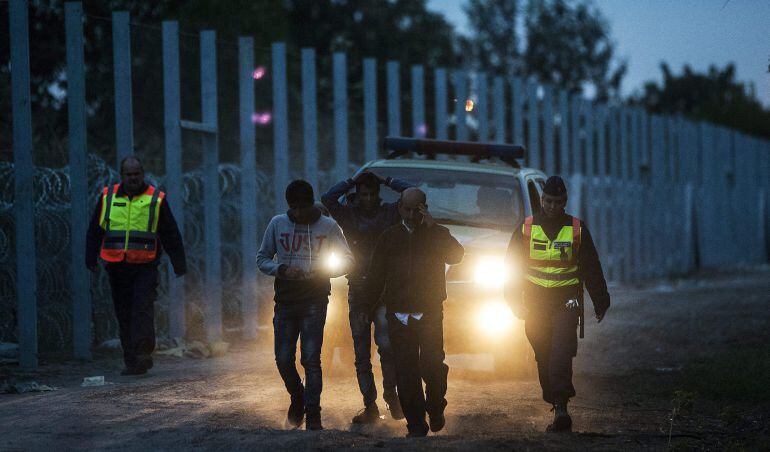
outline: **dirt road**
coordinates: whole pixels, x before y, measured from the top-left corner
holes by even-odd
[[[522,449],[667,449],[673,407],[678,407],[671,432],[670,447],[716,449],[766,446],[770,440],[770,402],[767,391],[744,394],[758,386],[737,386],[767,381],[769,375],[752,375],[747,383],[739,378],[745,366],[740,361],[722,377],[712,371],[723,366],[718,357],[735,360],[749,349],[748,358],[761,369],[770,369],[768,354],[756,359],[750,350],[766,350],[770,332],[770,269],[751,269],[726,273],[703,274],[694,278],[639,287],[612,287],[613,306],[601,326],[590,320],[575,364],[578,395],[571,404],[575,423],[572,434],[542,434],[550,417],[549,406],[540,400],[536,380],[490,380],[482,375],[450,370],[446,429],[438,434],[416,440],[404,439],[405,424],[390,419],[366,428],[351,427],[349,420],[361,403],[353,374],[325,381],[322,403],[325,431],[284,430],[285,407],[289,403],[268,347],[241,344],[224,357],[204,360],[158,357],[155,368],[145,377],[119,377],[120,361],[114,357],[87,364],[48,362],[33,374],[23,374],[14,367],[0,367],[0,382],[11,377],[60,387],[55,392],[0,396],[0,450],[108,449],[113,450],[185,450],[381,448]],[[105,375],[111,386],[81,388],[79,382],[89,375]],[[701,359],[717,360],[703,367]]]

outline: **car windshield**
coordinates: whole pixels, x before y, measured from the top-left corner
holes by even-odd
[[[383,177],[395,177],[409,182],[424,191],[427,195],[428,210],[438,222],[445,224],[455,224],[504,230],[511,230],[523,220],[523,211],[521,191],[516,177],[498,174],[423,168],[389,168],[370,168],[371,171]],[[391,190],[383,189],[380,194],[385,202],[395,202],[399,195]]]

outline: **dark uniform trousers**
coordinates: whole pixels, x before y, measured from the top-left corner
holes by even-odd
[[[568,309],[565,305],[566,301],[549,306],[531,309],[525,321],[525,333],[534,351],[543,398],[548,403],[563,403],[576,394],[572,381],[572,361],[577,353],[577,339],[578,309]]]
[[[390,338],[396,364],[398,395],[410,431],[419,431],[427,429],[425,414],[436,415],[442,414],[447,404],[445,397],[447,389],[448,366],[444,363],[445,355],[443,347],[443,312],[425,313],[420,320],[410,317],[406,326],[392,313],[387,315]],[[423,391],[422,381],[426,383]]]
[[[111,263],[106,266],[110,284],[114,307],[119,327],[120,339],[123,350],[125,366],[132,367],[137,366],[137,356],[142,355],[150,355],[155,348],[154,303],[157,297],[158,276],[157,263],[138,264],[116,263]]]

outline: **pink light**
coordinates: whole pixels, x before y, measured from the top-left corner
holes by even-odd
[[[427,136],[428,128],[426,124],[420,124],[422,125],[418,126],[417,131],[418,136],[423,137]]]
[[[253,74],[252,72],[253,79],[257,80],[261,79],[265,76],[266,72],[266,68],[263,66],[258,66],[258,67],[254,69]]]
[[[272,116],[271,112],[256,112],[251,114],[251,119],[252,123],[260,125],[265,125],[269,124],[272,120]]]

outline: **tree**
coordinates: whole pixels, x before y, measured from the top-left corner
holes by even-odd
[[[521,72],[521,56],[518,48],[517,25],[517,0],[471,0],[463,8],[473,30],[474,34],[469,38],[462,40],[462,45],[466,49],[465,53],[471,55],[477,69],[496,74],[513,75]]]
[[[643,106],[654,113],[679,114],[697,120],[703,120],[727,126],[757,136],[770,137],[770,110],[764,108],[747,87],[742,83],[735,80],[735,68],[733,64],[727,64],[723,70],[711,65],[706,73],[695,72],[688,65],[684,66],[681,75],[673,74],[667,63],[660,63],[664,82],[660,85],[650,81],[645,84],[643,94],[631,98],[632,102]]]
[[[625,63],[621,62],[615,70],[610,70],[613,59],[614,47],[609,35],[609,26],[599,11],[583,2],[572,5],[564,0],[553,0],[532,3],[526,22],[527,37],[528,41],[524,60],[529,74],[535,74],[543,82],[552,83],[573,93],[583,92],[583,85],[588,82],[595,87],[597,100],[604,100],[612,96],[617,96],[621,81],[626,69]]]
[[[465,10],[473,30],[471,42],[479,42],[475,48],[482,50],[482,55],[474,55],[477,65],[482,68],[494,68],[497,74],[514,74],[537,77],[541,82],[552,84],[573,94],[583,92],[585,84],[594,86],[597,100],[605,100],[610,97],[617,97],[619,88],[626,69],[625,62],[615,62],[614,47],[609,35],[609,26],[599,11],[584,1],[556,0],[529,0],[524,23],[526,38],[525,50],[518,55],[516,18],[517,0],[472,0]],[[491,20],[490,13],[495,12],[505,15],[505,19]],[[480,47],[485,40],[494,39],[494,46]],[[503,61],[502,67],[487,63],[487,59],[494,61]],[[496,56],[497,49],[505,49],[505,55]]]

